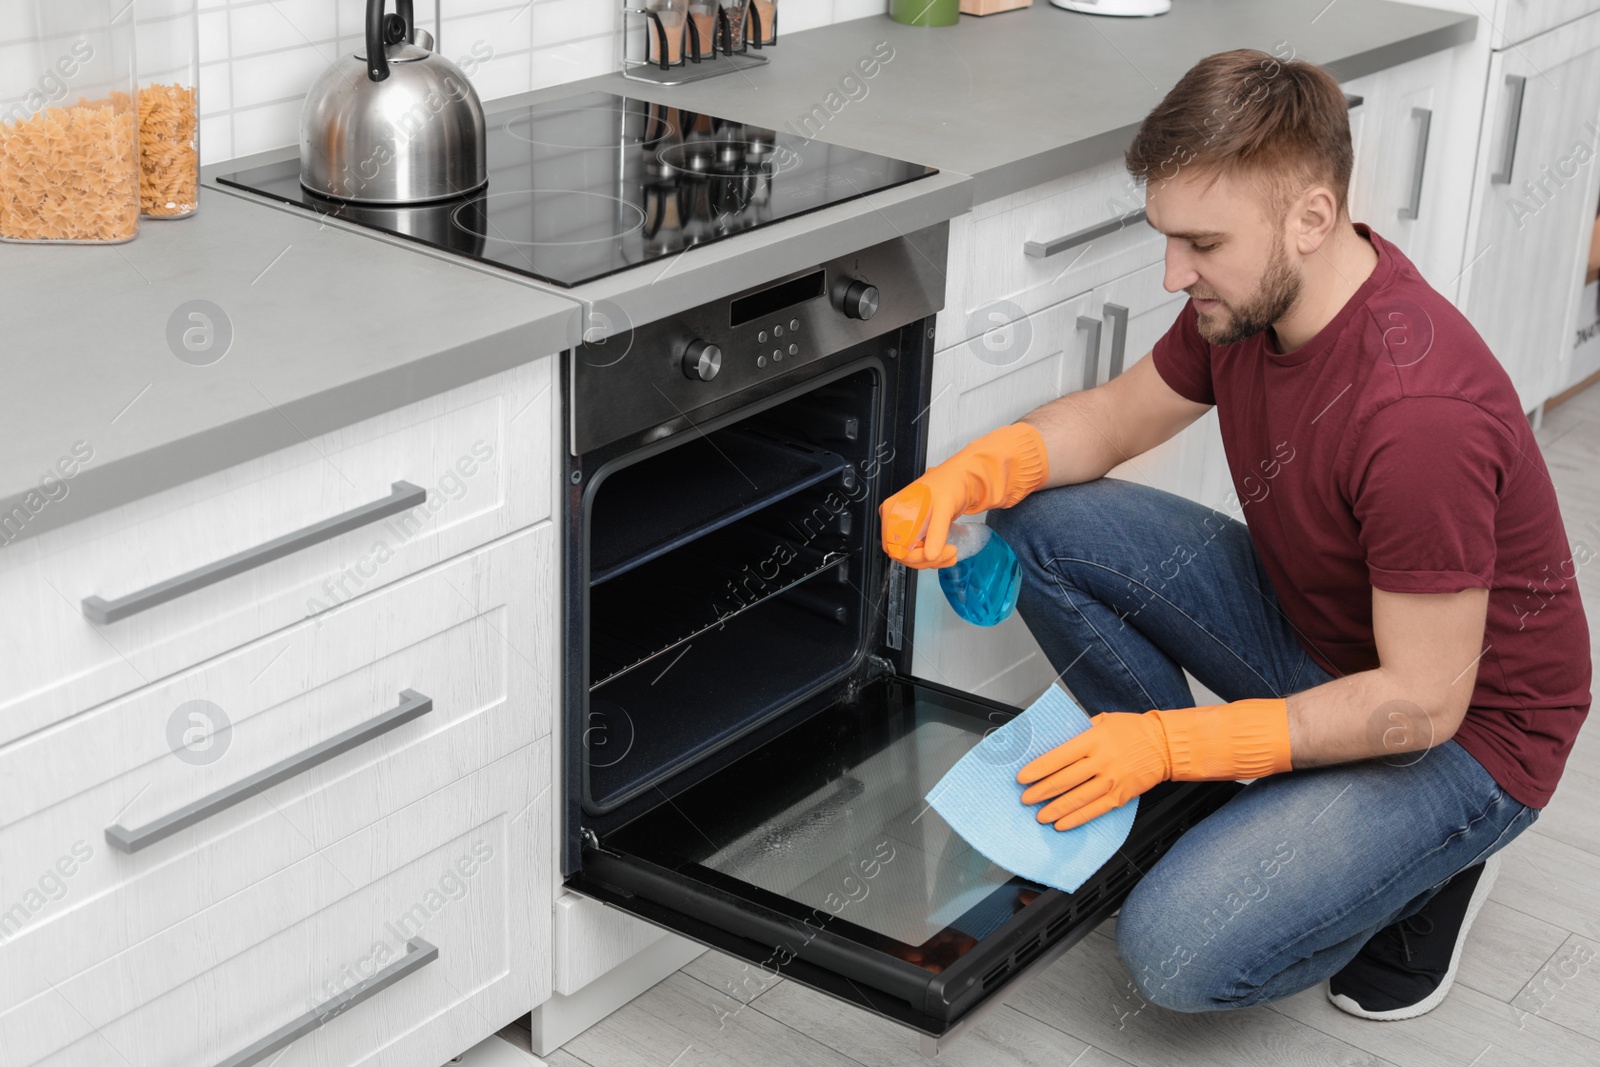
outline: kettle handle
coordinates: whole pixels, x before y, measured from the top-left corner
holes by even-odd
[[[386,0],[367,0],[365,35],[366,41],[369,81],[380,82],[389,77],[389,65],[386,57],[384,28]],[[406,40],[414,41],[415,29],[413,0],[395,0],[396,13],[406,26]]]

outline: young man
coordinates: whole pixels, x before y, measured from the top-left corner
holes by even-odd
[[[1532,822],[1550,798],[1590,701],[1590,639],[1554,489],[1509,378],[1466,319],[1387,240],[1349,217],[1345,201],[1352,156],[1345,101],[1334,78],[1316,66],[1245,49],[1202,59],[1144,121],[1125,158],[1146,189],[1148,222],[1167,236],[1165,288],[1192,297],[1146,359],[1103,386],[1059,398],[970,444],[882,505],[884,551],[914,568],[951,564],[950,521],[982,510],[1023,559],[1021,614],[1077,699],[1095,715],[1090,729],[1020,769],[1024,803],[1062,830],[1089,820],[1164,780],[1258,779],[1181,839],[1128,896],[1117,923],[1117,945],[1144,997],[1175,1010],[1200,1011],[1258,1005],[1326,981],[1339,1008],[1372,1019],[1408,1018],[1434,1008],[1450,988],[1466,931],[1487,894],[1499,850]],[[1215,405],[1244,522],[1160,490],[1101,476],[1177,433]],[[1182,668],[1230,703],[1195,708]]]

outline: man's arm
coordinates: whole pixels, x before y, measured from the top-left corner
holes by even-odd
[[[1018,420],[1036,427],[1046,442],[1049,474],[1043,487],[1082,483],[1102,477],[1114,467],[1170,439],[1207,412],[1211,406],[1186,399],[1165,383],[1148,353],[1124,373],[1092,389],[1067,394],[1044,405]]]
[[[1451,739],[1466,714],[1483,651],[1488,589],[1474,588],[1448,594],[1405,594],[1373,589],[1373,630],[1380,667],[1336,679],[1288,697],[1290,756],[1295,769],[1423,750]]]
[[[1025,805],[1048,801],[1034,816],[1061,829],[1070,829],[1127,802],[1161,780],[1210,780],[1259,777],[1265,774],[1423,750],[1450,739],[1463,719],[1475,681],[1488,600],[1486,588],[1473,588],[1447,594],[1399,594],[1374,589],[1374,629],[1380,667],[1340,678],[1283,699],[1249,699],[1218,706],[1138,713],[1104,713],[1093,717],[1090,729],[1034,759],[1017,773]]]
[[[963,514],[1013,505],[1033,490],[1095,480],[1119,464],[1167,440],[1201,416],[1211,405],[1191,401],[1170,388],[1157,371],[1149,353],[1129,370],[1101,386],[1059,397],[1019,420],[980,437],[879,505],[883,548],[890,557],[914,568],[947,566],[955,562],[955,550],[946,540],[951,523]]]

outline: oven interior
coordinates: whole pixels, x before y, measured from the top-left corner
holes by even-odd
[[[881,366],[874,362],[708,430],[679,434],[670,447],[648,452],[607,472],[592,489],[588,517],[588,643],[584,807],[591,815],[610,813],[853,670],[865,651],[870,571],[879,570],[864,549],[872,526],[883,397]]]

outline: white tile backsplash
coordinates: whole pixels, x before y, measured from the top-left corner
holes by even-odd
[[[297,143],[301,100],[310,85],[335,57],[356,50],[364,27],[365,0],[199,0],[201,162],[209,164]],[[435,34],[441,52],[459,64],[469,56],[475,60],[471,76],[480,97],[487,100],[582,79],[621,68],[621,0],[414,0],[418,22]],[[780,0],[780,34],[885,13],[889,0]],[[31,27],[0,24],[0,42],[34,42]],[[22,10],[13,5],[0,7],[7,12]]]
[[[335,6],[325,0],[242,0],[228,8],[230,56],[235,58],[272,52],[323,42],[332,43],[338,34]]]

